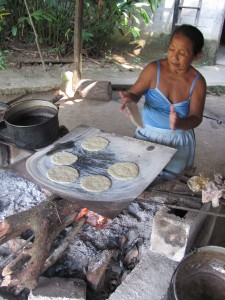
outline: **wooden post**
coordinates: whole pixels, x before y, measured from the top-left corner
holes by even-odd
[[[73,82],[73,88],[81,78],[82,62],[82,31],[83,11],[83,0],[76,0],[75,9],[74,29],[74,63]]]

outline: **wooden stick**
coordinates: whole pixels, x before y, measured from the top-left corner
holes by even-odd
[[[221,217],[225,218],[225,214],[222,214],[210,212],[198,209],[186,207],[182,206],[174,205],[158,202],[148,198],[145,198],[138,196],[139,197],[135,200],[138,201],[149,203],[151,203],[155,205],[158,205],[166,207],[173,209],[183,210],[192,212],[203,213],[209,215],[215,216],[217,217]]]
[[[84,219],[86,218],[82,218],[77,222],[75,223],[68,234],[58,248],[56,248],[52,254],[48,257],[44,265],[43,271],[42,271],[43,273],[51,266],[57,261],[64,252],[68,246],[69,242],[74,239],[77,234],[81,229],[86,220]]]
[[[35,235],[34,234],[28,238],[16,251],[11,254],[1,263],[0,268],[1,270],[4,266],[5,265],[9,262],[7,261],[10,261],[12,259],[14,259],[17,254],[26,247],[27,244],[29,244],[29,242],[33,239]]]
[[[194,200],[198,202],[196,203],[201,203],[201,197],[196,196],[192,196],[189,194],[183,194],[175,192],[171,192],[155,189],[153,188],[149,191],[147,190],[143,192],[140,196],[144,198],[148,198],[152,196],[154,197],[155,196],[162,195],[162,194],[167,196],[169,197],[180,198],[184,198],[188,200]]]
[[[26,0],[24,0],[24,1],[26,8],[31,24],[32,27],[35,35],[35,39],[38,50],[41,60],[44,71],[46,71],[45,65],[42,55],[39,45],[37,33],[35,28],[33,22],[29,9],[28,5]]]

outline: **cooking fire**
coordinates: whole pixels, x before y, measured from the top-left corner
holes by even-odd
[[[87,281],[87,299],[106,299],[132,270],[138,262],[143,247],[148,244],[152,217],[156,211],[156,207],[148,204],[134,202],[128,206],[125,210],[114,219],[110,219],[100,215],[86,208],[80,210],[76,216],[66,228],[62,230],[54,240],[52,247],[52,251],[62,244],[67,235],[69,235],[72,227],[83,219],[82,229],[69,241],[68,246],[54,265],[48,268],[42,275],[47,277],[76,278]],[[37,206],[47,197],[51,197],[48,191],[28,181],[9,172],[1,170],[0,177],[2,185],[0,193],[1,207],[0,219],[3,221],[8,216],[19,213]],[[21,235],[22,239],[19,244],[9,241],[1,246],[0,250],[1,258],[1,266],[4,267],[4,261],[15,252],[18,256],[17,250],[22,243],[26,243],[26,240],[33,235],[33,231],[28,230]],[[23,291],[20,295],[21,299],[25,298]],[[57,216],[59,223],[62,222],[61,217]]]
[[[111,225],[112,220],[110,220],[110,219],[100,215],[94,212],[87,209],[88,208],[83,208],[74,221],[76,222],[79,221],[80,218],[84,217],[86,221],[86,223],[99,229],[104,229]]]

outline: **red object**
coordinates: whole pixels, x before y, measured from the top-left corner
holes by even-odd
[[[74,220],[76,223],[80,218],[85,217],[86,219],[86,223],[90,225],[99,229],[106,229],[109,225],[110,227],[111,221],[112,223],[111,219],[105,217],[101,215],[87,209],[87,208],[83,208]]]

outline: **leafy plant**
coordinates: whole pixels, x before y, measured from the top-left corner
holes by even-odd
[[[130,35],[131,40],[135,40],[140,35],[140,22],[149,23],[151,18],[148,12],[149,8],[154,12],[161,0],[137,1],[127,0],[84,0],[84,6],[82,39],[83,37],[83,47],[87,53],[94,55],[101,55],[110,48],[110,40],[116,29],[123,35]],[[46,0],[42,1],[34,0],[27,0],[30,12],[38,37],[40,46],[56,49],[59,54],[64,54],[72,50],[74,41],[74,12],[76,0]],[[14,40],[18,40],[27,44],[34,44],[35,37],[28,16],[25,5],[23,0],[0,0],[0,31],[2,41],[6,41],[6,37]],[[4,26],[4,31],[1,30]]]
[[[150,6],[153,12],[162,0],[140,1],[123,0],[115,1],[106,0],[104,1],[90,1],[85,1],[84,26],[86,32],[91,32],[95,39],[84,41],[84,47],[94,54],[99,55],[106,49],[109,48],[112,35],[114,34],[115,30],[118,30],[122,35],[131,34],[131,39],[135,40],[140,34],[140,20],[142,20],[145,24],[149,23],[151,19],[149,15],[146,10]]]
[[[7,23],[6,21],[6,17],[11,13],[7,12],[6,11],[4,7],[2,8],[0,3],[0,32],[1,42],[2,40],[2,32],[3,32],[5,27]]]
[[[218,96],[224,95],[225,91],[225,87],[223,86],[217,85],[219,86],[208,86],[207,89],[207,94],[210,94]]]
[[[135,65],[136,64],[140,64],[142,60],[142,58],[140,57],[136,57],[134,60]]]
[[[0,51],[0,69],[3,69],[1,70],[5,69],[7,63],[7,59],[5,57],[4,52]]]

